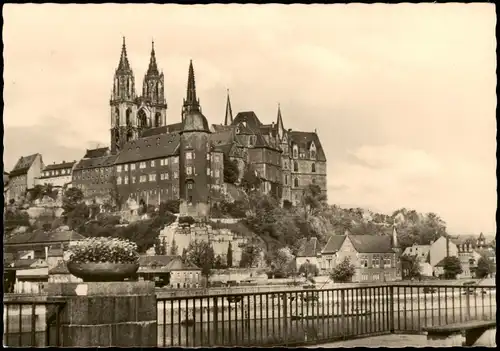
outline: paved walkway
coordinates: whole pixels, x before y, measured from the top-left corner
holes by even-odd
[[[428,347],[426,335],[413,335],[391,334],[389,335],[385,335],[352,340],[342,341],[320,345],[310,346],[307,348],[324,348],[347,347],[387,347],[391,348],[412,347]]]

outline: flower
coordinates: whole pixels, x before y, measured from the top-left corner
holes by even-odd
[[[70,252],[69,262],[80,263],[98,262],[121,263],[137,263],[139,257],[136,244],[125,239],[115,238],[98,237],[96,238],[88,238],[71,247]]]

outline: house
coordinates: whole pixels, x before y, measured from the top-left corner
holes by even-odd
[[[430,254],[430,249],[431,245],[414,245],[406,248],[403,252],[403,255],[408,256],[416,256],[419,262],[420,269],[420,273],[424,276],[433,276],[433,269],[429,262]]]
[[[401,279],[401,265],[399,257],[400,253],[397,241],[397,234],[394,228],[393,236],[387,235],[351,235],[347,231],[345,235],[335,235],[331,236],[321,253],[321,260],[323,260],[323,266],[327,269],[333,268],[347,257],[355,268],[355,274],[353,278],[353,282],[362,282],[393,281]]]
[[[318,261],[321,252],[318,241],[316,237],[309,238],[301,238],[298,245],[299,249],[296,256],[296,266],[298,270],[302,264],[308,262],[312,264],[321,269],[320,259]]]
[[[36,179],[39,178],[44,167],[42,156],[37,153],[32,155],[21,157],[18,161],[9,175],[9,191],[8,198],[17,201],[26,195],[26,191],[32,189],[36,184]]]
[[[197,287],[201,282],[201,269],[192,264],[183,262],[180,256],[163,255],[149,256],[144,255],[139,257],[139,269],[137,273],[139,280],[154,280],[158,286],[168,286],[174,288],[184,288]]]
[[[429,255],[429,261],[430,265],[434,268],[439,263],[446,257],[451,256],[458,257],[458,249],[456,244],[452,241],[450,237],[442,236],[430,244]]]
[[[69,248],[85,238],[85,237],[71,230],[65,231],[54,231],[46,232],[42,230],[37,230],[33,232],[21,233],[7,239],[4,243],[4,248],[5,252],[13,253],[18,256],[20,255],[26,257],[30,256],[33,259],[43,259],[47,261],[49,257],[49,250],[57,248],[62,248],[65,252]]]
[[[14,260],[7,268],[15,271],[15,276],[14,293],[27,294],[37,294],[42,292],[45,285],[48,281],[48,266],[46,261],[42,259],[24,259],[20,260]]]
[[[62,163],[54,163],[45,167],[42,172],[40,177],[36,180],[39,185],[50,184],[55,187],[62,187],[67,184],[71,183],[72,179],[72,172],[75,165],[77,161],[67,162],[63,161]]]

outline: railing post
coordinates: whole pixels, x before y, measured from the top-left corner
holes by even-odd
[[[389,310],[390,316],[390,331],[391,333],[395,333],[395,327],[394,308],[394,303],[395,305],[394,296],[394,287],[392,284],[389,288],[389,300],[390,306]]]
[[[213,317],[214,323],[214,339],[215,341],[214,346],[217,346],[218,339],[218,299],[216,295],[213,299],[213,303],[214,319]]]
[[[280,298],[279,303],[283,303],[284,327],[284,345],[285,347],[288,343],[288,307],[287,309],[288,303],[288,296],[286,292],[281,295],[281,300]]]
[[[471,320],[470,313],[470,307],[471,309],[470,302],[470,296],[469,289],[467,286],[465,291],[466,293],[466,321],[470,321]]]
[[[341,331],[343,339],[347,338],[346,337],[345,314],[345,303],[346,305],[345,296],[345,290],[341,290],[341,301],[340,299],[341,307]]]

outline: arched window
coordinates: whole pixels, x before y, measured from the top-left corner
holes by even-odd
[[[289,184],[288,183],[288,177],[289,176],[285,175],[285,185]]]
[[[298,172],[298,162],[296,161],[294,161],[294,172]]]
[[[147,117],[145,111],[142,109],[141,109],[138,114],[138,127],[140,128],[147,127]]]
[[[161,113],[157,112],[155,115],[155,126],[157,127],[161,126]]]
[[[312,163],[311,168],[311,172],[314,173],[316,172],[316,168],[315,163]]]
[[[299,187],[299,183],[298,178],[295,178],[294,181],[294,187]]]
[[[126,80],[126,88],[127,96],[131,95],[130,94],[130,80],[128,77]]]
[[[298,149],[297,145],[293,145],[293,158],[298,158]]]
[[[117,128],[120,124],[120,112],[118,107],[116,107],[115,110],[115,125]]]
[[[131,126],[132,124],[131,115],[132,113],[130,109],[127,109],[126,112],[126,124],[127,126]]]
[[[160,81],[159,83],[158,81],[156,84],[156,96],[158,99],[159,100],[161,85]]]

